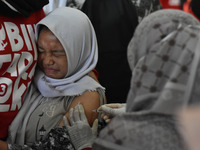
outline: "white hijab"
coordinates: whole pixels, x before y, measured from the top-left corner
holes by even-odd
[[[69,96],[75,95],[79,95],[88,90],[93,90],[101,86],[87,75],[87,74],[95,68],[98,58],[98,51],[96,37],[93,27],[90,21],[86,15],[77,9],[71,8],[62,7],[55,10],[42,20],[36,25],[36,37],[37,39],[40,26],[43,25],[47,26],[59,40],[64,48],[67,55],[68,65],[68,71],[64,79],[54,79],[47,77],[44,73],[38,70],[34,79],[35,84],[36,82],[37,87],[43,96],[48,97],[53,97],[71,95]]]

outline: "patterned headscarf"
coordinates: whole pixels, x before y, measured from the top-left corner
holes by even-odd
[[[186,86],[188,77],[188,73],[190,72],[189,68],[193,59],[192,55],[186,54],[182,52],[189,49],[194,50],[196,45],[194,44],[190,44],[190,42],[197,42],[196,35],[194,39],[192,31],[184,33],[181,32],[186,26],[191,25],[199,25],[199,22],[191,15],[178,10],[162,10],[156,12],[151,15],[140,24],[136,30],[132,43],[134,45],[133,49],[128,49],[129,59],[129,63],[133,71],[131,83],[131,87],[129,91],[127,102],[127,111],[136,111],[140,110],[149,109],[149,107],[156,107],[156,104],[165,102],[170,108],[177,106],[176,103],[170,105],[169,102],[161,100],[162,98],[158,98],[165,86],[169,86],[169,84],[175,83],[180,86]],[[167,106],[168,112],[172,111]],[[186,57],[183,61],[181,57]],[[178,96],[177,91],[175,96]],[[133,65],[137,63],[137,66]],[[147,101],[145,100],[150,99]]]
[[[136,30],[135,40],[138,41],[139,48],[138,51],[143,49],[143,53],[138,56],[145,56],[139,59],[138,63],[133,65],[133,71],[130,90],[127,101],[127,113],[115,117],[101,132],[94,144],[93,149],[98,150],[102,149],[129,150],[145,150],[143,149],[153,150],[158,149],[163,150],[167,150],[171,149],[176,150],[184,150],[184,145],[182,139],[177,129],[177,123],[174,114],[179,107],[183,107],[191,104],[200,103],[199,99],[200,67],[200,29],[199,22],[192,16],[182,11],[172,10],[162,10],[154,13],[142,21]],[[141,37],[145,37],[142,41]],[[136,40],[138,38],[141,40]]]
[[[151,14],[140,23],[135,31],[134,35],[130,42],[128,46],[128,59],[129,65],[131,69],[132,70],[140,58],[147,54],[150,47],[154,44],[158,43],[163,39],[170,33],[178,28],[179,24],[180,21],[183,27],[184,26],[191,24],[192,25],[198,24],[198,21],[192,16],[179,10],[171,10],[165,9],[163,10],[159,10],[156,12]]]

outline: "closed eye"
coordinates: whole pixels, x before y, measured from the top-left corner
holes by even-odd
[[[61,50],[52,50],[51,52],[53,56],[58,57],[62,56],[66,56],[65,51]]]
[[[51,55],[57,57],[66,56],[66,54],[64,50],[51,50],[50,52],[46,52],[46,50],[42,47],[38,45],[38,53],[40,54],[51,53]]]
[[[42,47],[38,46],[38,52],[40,53],[44,53],[45,51]]]

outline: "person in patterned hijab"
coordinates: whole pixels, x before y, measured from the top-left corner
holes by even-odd
[[[151,16],[147,18],[140,24],[136,30],[133,38],[129,44],[128,51],[128,59],[130,67],[132,71],[131,89],[129,90],[129,94],[127,100],[127,111],[134,111],[139,109],[139,104],[144,110],[144,106],[142,106],[142,102],[137,103],[136,99],[144,94],[159,93],[162,91],[164,86],[170,79],[171,74],[175,72],[172,68],[172,65],[169,60],[171,60],[174,56],[174,60],[178,60],[177,55],[182,52],[175,51],[173,54],[172,52],[164,54],[159,54],[162,59],[158,59],[157,54],[162,52],[166,49],[179,49],[173,45],[175,45],[174,40],[170,40],[168,45],[165,37],[172,37],[172,33],[178,31],[184,27],[190,25],[194,25],[199,24],[198,20],[189,14],[183,12],[178,10],[162,10],[152,14]],[[146,108],[150,107],[151,103],[144,102]],[[182,70],[187,72],[188,71],[183,64]],[[187,36],[182,36],[182,41],[184,40]],[[179,79],[174,77],[173,81],[177,81]],[[185,61],[181,63],[187,63]],[[180,72],[176,74],[181,74]],[[186,47],[180,48],[182,49]],[[134,101],[131,99],[135,99]]]
[[[186,148],[181,134],[180,133],[182,127],[176,116],[177,112],[182,108],[200,103],[199,99],[200,67],[200,25],[197,19],[192,15],[179,10],[160,10],[151,14],[142,21],[136,29],[132,43],[136,44],[133,50],[129,48],[128,52],[130,66],[132,70],[132,74],[131,85],[127,100],[127,106],[126,113],[121,114],[113,118],[109,124],[102,130],[99,135],[94,141],[92,148],[94,150],[128,150],[132,149],[137,150],[145,150],[143,149],[153,150],[157,149],[164,150],[183,150]],[[78,119],[76,123],[80,126],[85,124]],[[87,124],[82,130],[90,128]],[[86,145],[92,140],[87,138]],[[70,136],[77,137],[79,136],[72,135],[69,133]]]
[[[137,28],[135,32],[133,41],[131,42],[135,44],[134,50],[129,48],[129,60],[134,59],[129,61],[132,71],[131,85],[127,100],[127,106],[126,113],[119,115],[112,119],[110,123],[100,132],[100,136],[96,139],[93,145],[93,149],[97,150],[104,149],[114,149],[116,150],[121,149],[125,150],[132,149],[142,150],[146,149],[153,150],[158,149],[167,150],[171,149],[178,150],[184,150],[184,144],[177,128],[181,128],[177,123],[175,115],[178,109],[194,104],[199,103],[199,96],[200,66],[200,50],[196,47],[200,47],[200,29],[199,22],[191,15],[178,10],[160,10],[146,17]]]

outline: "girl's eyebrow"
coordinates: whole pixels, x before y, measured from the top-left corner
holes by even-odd
[[[52,50],[52,52],[58,52],[65,53],[65,51],[63,50],[58,50],[54,49],[56,50]],[[39,45],[38,44],[38,48],[44,50],[44,48]]]

